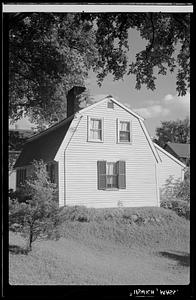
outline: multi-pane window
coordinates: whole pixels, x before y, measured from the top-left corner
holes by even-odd
[[[122,142],[130,142],[130,122],[124,121],[120,121],[119,124],[119,141]]]
[[[19,186],[24,184],[26,179],[26,170],[24,167],[23,169],[19,169],[17,170],[16,181],[17,181],[16,184],[18,188]]]
[[[92,141],[102,141],[103,139],[103,132],[102,123],[102,119],[96,118],[90,118],[89,131],[89,140]]]
[[[99,161],[97,162],[98,180],[98,188],[99,190],[120,189],[126,189],[126,165],[125,161],[110,162],[104,161]]]
[[[117,182],[117,167],[116,163],[112,162],[107,162],[106,165],[106,184],[107,188],[116,188],[118,187]]]

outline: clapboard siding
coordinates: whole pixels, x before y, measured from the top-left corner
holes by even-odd
[[[184,176],[184,167],[179,163],[174,160],[175,158],[173,159],[170,157],[165,153],[159,149],[157,147],[157,150],[161,158],[162,162],[160,165],[159,176],[159,185],[160,189],[165,183],[167,179],[171,176],[173,176],[174,179],[178,179],[183,180]]]
[[[106,108],[108,103],[104,102],[93,108],[84,114],[75,128],[75,131],[66,149],[62,150],[59,156],[59,202],[60,206],[65,204],[68,205],[85,205],[89,207],[114,207],[119,205],[119,200],[123,206],[158,206],[158,199],[156,185],[156,172],[155,168],[157,163],[145,135],[137,118],[126,111],[115,103],[113,109]],[[113,162],[120,160],[126,161],[126,189],[115,190],[113,191],[97,189],[97,160],[105,160]],[[104,143],[87,142],[88,127],[87,129],[88,116],[93,117],[102,117],[104,120]],[[117,143],[117,139],[116,122],[117,118],[124,120],[130,120],[132,125],[132,144],[121,144]]]

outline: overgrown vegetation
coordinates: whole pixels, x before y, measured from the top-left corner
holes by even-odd
[[[155,207],[113,208],[87,208],[83,206],[73,206],[71,207],[64,207],[60,209],[60,225],[58,229],[59,236],[63,238],[78,240],[88,245],[102,248],[102,246],[105,241],[133,249],[139,247],[140,251],[155,251],[156,249],[173,248],[179,249],[184,247],[184,240],[188,240],[189,233],[187,229],[189,222],[185,219],[180,217],[174,212],[163,208]],[[188,247],[186,242],[185,248]]]
[[[58,222],[58,212],[57,191],[56,186],[50,182],[46,169],[46,165],[41,160],[40,162],[34,161],[32,174],[26,181],[23,187],[23,201],[21,201],[21,194],[17,195],[17,193],[11,195],[9,199],[9,228],[11,231],[20,232],[22,236],[26,239],[27,243],[26,250],[31,252],[32,248],[32,243],[39,237],[43,236],[47,234],[54,229]]]
[[[161,192],[161,207],[175,211],[179,216],[182,216],[188,219],[190,218],[190,168],[187,168],[184,179],[183,181],[177,180],[173,180],[175,179],[171,176],[170,176]]]

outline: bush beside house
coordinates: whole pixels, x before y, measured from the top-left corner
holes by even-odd
[[[165,185],[161,190],[161,207],[175,211],[179,216],[182,216],[188,219],[190,219],[190,168],[187,168],[183,181],[178,180],[174,180],[172,176],[170,176]]]
[[[27,251],[32,250],[32,243],[39,237],[43,236],[47,234],[54,229],[58,222],[58,210],[59,210],[57,198],[57,190],[55,185],[50,182],[46,169],[46,165],[42,161],[38,162],[35,161],[33,164],[33,170],[32,175],[26,181],[23,187],[23,201],[21,201],[21,195],[14,194],[10,194],[9,203],[9,230],[16,232],[20,232],[27,242]]]

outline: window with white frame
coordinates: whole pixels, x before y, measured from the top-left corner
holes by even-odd
[[[131,136],[130,121],[121,121],[121,119],[118,123],[118,141],[122,143],[130,143],[131,141]]]
[[[98,181],[98,189],[101,190],[105,190],[122,189],[126,189],[126,162],[124,161],[111,162],[103,161],[97,161]]]
[[[90,117],[89,119],[89,123],[88,140],[91,141],[103,141],[103,119],[101,118]]]

